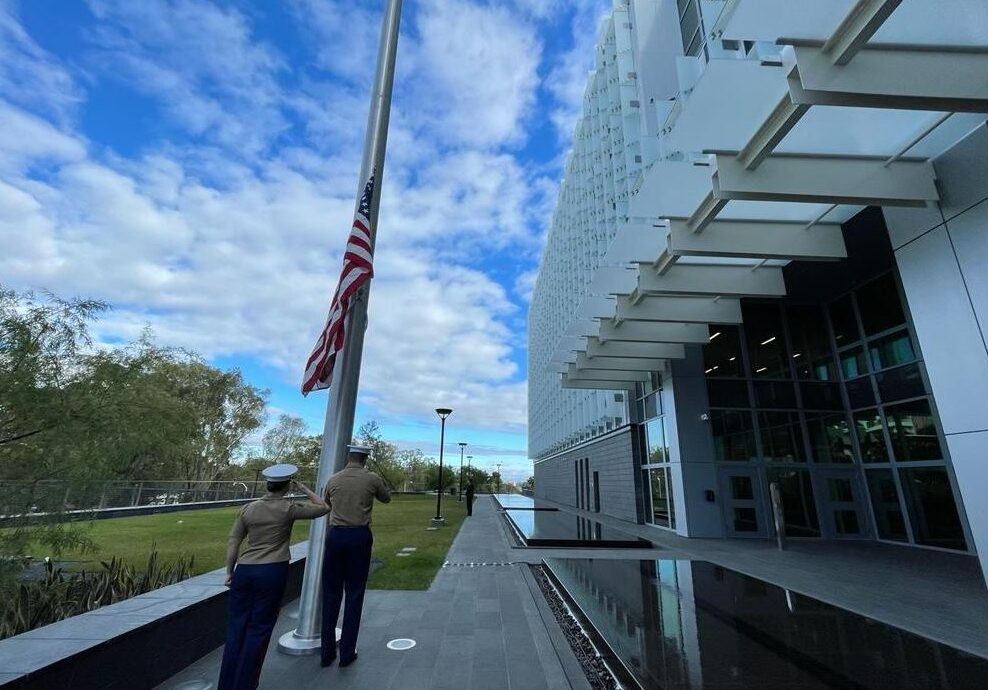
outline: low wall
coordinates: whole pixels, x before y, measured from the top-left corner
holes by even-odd
[[[139,690],[153,688],[224,643],[229,593],[224,585],[225,571],[220,569],[179,583],[0,641],[0,687],[9,690]],[[299,597],[308,542],[293,545],[289,579],[283,604]]]

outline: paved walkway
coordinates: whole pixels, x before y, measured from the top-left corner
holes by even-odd
[[[358,647],[359,659],[352,667],[321,669],[317,657],[289,657],[276,652],[277,636],[294,628],[295,621],[282,614],[262,672],[261,690],[333,688],[390,689],[523,690],[590,689],[587,681],[524,562],[536,554],[512,549],[491,497],[478,497],[473,516],[465,521],[448,554],[448,565],[440,570],[428,592],[371,590],[367,593]],[[158,690],[171,690],[188,681],[204,679],[215,682],[222,653],[221,647],[160,686]],[[409,651],[392,651],[385,648],[388,640],[407,637],[416,640],[417,645]]]
[[[604,515],[580,510],[540,498],[547,503],[653,541],[662,550],[653,552],[653,557],[701,560],[711,562],[983,657],[988,657],[988,592],[977,558],[969,555],[868,541],[847,541],[790,539],[783,553],[770,540],[684,538],[668,531],[646,525],[637,525]],[[565,551],[566,557],[575,557],[572,551]]]

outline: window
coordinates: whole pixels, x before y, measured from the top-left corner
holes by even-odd
[[[939,439],[928,400],[925,399],[891,406],[885,408],[893,450],[897,461],[905,462],[943,459]]]
[[[705,372],[708,377],[742,377],[743,373],[740,332],[738,326],[709,326],[710,335],[708,341],[703,347]]]
[[[798,413],[792,412],[759,412],[759,422],[763,456],[766,461],[777,462],[805,462],[805,455],[801,427]]]
[[[798,378],[803,379],[827,381],[837,377],[823,310],[816,306],[787,307],[788,322],[793,343],[793,352],[792,357]]]
[[[914,361],[916,357],[912,345],[911,339],[907,331],[903,330],[880,338],[871,342],[869,346],[870,357],[873,369],[877,371]]]
[[[661,417],[649,420],[646,424],[646,435],[648,447],[648,451],[647,464],[660,463],[664,463],[669,461],[669,451],[666,439],[665,432],[664,418]]]
[[[747,407],[750,403],[748,395],[748,383],[743,380],[729,380],[707,379],[708,402],[711,407]]]
[[[863,463],[888,462],[889,460],[884,438],[882,421],[876,409],[856,411],[853,416],[857,436]]]
[[[845,379],[851,379],[862,376],[868,373],[867,361],[862,347],[854,347],[840,353],[840,364],[842,373]]]
[[[857,302],[865,334],[869,336],[877,334],[905,323],[905,317],[895,280],[892,273],[888,273],[867,284],[856,291]]]
[[[754,385],[756,404],[759,408],[793,409],[797,407],[794,385],[792,381],[755,381]]]
[[[866,475],[868,487],[876,522],[879,538],[896,541],[907,541],[908,537],[900,504],[898,492],[891,470],[887,469],[866,471]]]
[[[769,470],[768,475],[769,482],[778,484],[783,506],[783,516],[786,534],[792,536],[815,537],[821,536],[810,475],[807,470]]]
[[[755,440],[751,412],[747,410],[712,410],[710,414],[715,453],[715,458],[720,461],[745,461],[754,460],[756,456]]]
[[[876,375],[875,377],[881,399],[885,402],[894,402],[900,400],[924,396],[926,392],[918,364],[914,364],[889,370]]]
[[[848,295],[832,303],[829,310],[835,340],[838,348],[849,345],[860,340],[860,336],[854,311],[851,296]]]
[[[864,407],[874,406],[876,403],[871,377],[864,377],[847,382],[845,386],[847,393],[850,406],[853,409]]]
[[[671,528],[675,527],[674,505],[672,493],[671,472],[670,468],[653,468],[649,470],[652,507],[652,522],[657,525]]]
[[[913,527],[915,541],[920,544],[945,548],[965,550],[965,542],[963,531],[947,474],[945,468],[917,468],[899,470],[901,483],[906,496],[910,520]]]
[[[813,410],[844,410],[844,404],[841,396],[839,384],[810,382],[803,382],[799,384],[803,408]]]
[[[747,346],[752,374],[755,378],[792,378],[789,360],[786,351],[781,309],[775,304],[756,304],[742,305]]]
[[[841,414],[827,414],[819,415],[807,414],[806,421],[812,455],[814,462],[821,463],[853,463],[854,459],[850,428],[845,415]]]

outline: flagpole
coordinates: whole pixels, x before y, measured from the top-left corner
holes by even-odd
[[[330,388],[315,492],[323,495],[330,477],[346,464],[346,446],[351,443],[367,315],[370,281],[354,296],[345,324],[346,336],[342,351],[338,354]],[[369,217],[372,247],[376,240],[378,215],[380,203],[399,31],[402,0],[387,0],[381,31],[377,63],[356,200],[358,207],[365,185],[373,171],[375,179]],[[299,618],[296,630],[282,635],[278,645],[279,651],[292,655],[316,654],[321,645],[321,579],[327,523],[327,518],[321,518],[313,522],[310,532],[299,606]]]

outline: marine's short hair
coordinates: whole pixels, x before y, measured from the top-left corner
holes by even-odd
[[[290,480],[276,481],[269,481],[265,484],[268,492],[276,493],[281,492],[287,489],[290,483]]]

